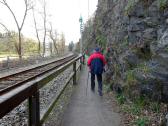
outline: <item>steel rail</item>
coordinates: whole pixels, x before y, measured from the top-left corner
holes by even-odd
[[[34,75],[29,77],[25,79],[20,81],[21,82],[16,82],[16,83],[6,87],[2,89],[0,89],[0,96],[5,93],[8,92],[13,89],[26,83],[38,77],[39,76],[40,76],[48,72],[48,71],[52,71],[50,70],[55,69],[59,67],[69,61],[73,59],[74,58],[76,57],[73,55],[71,55],[71,56],[63,58],[59,60],[51,62],[52,63],[44,64],[44,65],[33,68],[23,71],[19,72],[21,73],[16,73],[11,75],[7,77],[4,78],[7,80],[7,78],[20,75],[24,76],[24,73],[27,77],[27,74],[33,70],[37,70],[37,71],[42,68],[48,66],[46,65],[50,65],[56,63],[60,63],[56,65],[43,71],[39,73],[34,73]],[[1,77],[0,81],[3,80]],[[68,57],[68,61],[67,59]],[[13,79],[15,79],[14,77]]]

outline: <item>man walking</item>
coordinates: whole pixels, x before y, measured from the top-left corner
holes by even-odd
[[[104,56],[100,53],[100,48],[96,47],[98,48],[95,48],[95,52],[92,54],[91,55],[88,60],[88,65],[90,69],[91,75],[91,90],[94,91],[95,89],[95,75],[97,76],[98,86],[98,91],[100,96],[102,96],[102,74],[104,70],[104,67],[106,63]]]

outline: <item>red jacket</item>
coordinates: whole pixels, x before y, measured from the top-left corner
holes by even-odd
[[[104,66],[105,66],[106,62],[106,61],[103,55],[99,52],[96,52],[94,53],[89,57],[88,62],[89,63],[87,63],[90,68],[92,73],[97,74],[102,74]]]

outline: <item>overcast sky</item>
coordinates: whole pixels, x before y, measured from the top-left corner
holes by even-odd
[[[80,34],[80,27],[79,18],[81,14],[85,23],[88,19],[88,0],[46,0],[47,2],[47,6],[46,4],[48,16],[48,22],[52,22],[53,26],[53,29],[57,29],[57,30],[60,34],[62,31],[65,35],[66,41],[67,44],[71,41],[77,42],[79,40]],[[9,11],[6,7],[1,4],[0,5],[0,22],[6,25],[8,29],[17,31],[16,26],[14,20]],[[6,0],[9,4],[16,15],[16,16],[20,23],[24,13],[24,0]],[[30,11],[27,16],[24,27],[23,28],[23,34],[28,37],[34,38],[35,40],[35,33],[32,15],[31,11]],[[99,0],[89,0],[89,15],[91,16],[95,11],[97,7],[97,1]],[[42,23],[43,23],[39,16],[38,17],[36,12],[38,27],[41,27]],[[37,12],[41,11],[39,3],[38,2],[36,8],[39,8],[35,11]],[[0,28],[1,32],[3,28]]]

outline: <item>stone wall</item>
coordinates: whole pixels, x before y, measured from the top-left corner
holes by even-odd
[[[123,91],[129,97],[134,98],[141,95],[146,95],[152,99],[161,101],[168,102],[168,63],[168,4],[168,0],[99,0],[97,9],[92,28],[93,28],[90,38],[92,38],[92,46],[88,46],[88,48],[100,43],[97,42],[97,37],[102,36],[106,38],[104,48],[108,48],[107,49],[106,55],[108,63],[108,70],[106,73],[106,78],[107,82],[111,84],[114,89],[120,92]]]

